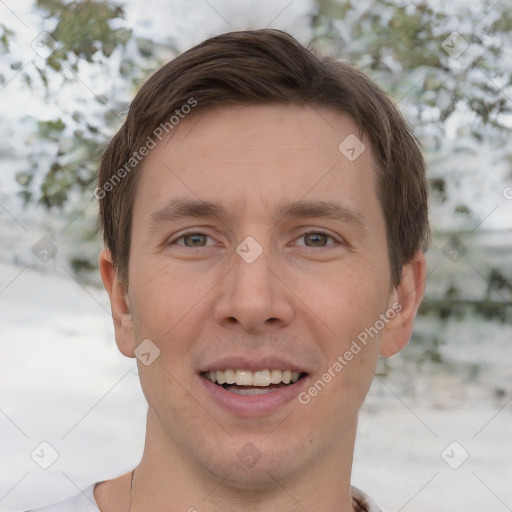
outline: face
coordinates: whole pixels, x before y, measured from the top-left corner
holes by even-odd
[[[128,289],[118,293],[119,283],[110,286],[114,316],[123,327],[116,330],[118,344],[125,355],[133,356],[135,347],[145,340],[146,363],[159,353],[158,357],[147,366],[139,361],[139,375],[149,406],[148,426],[160,450],[179,460],[183,471],[197,469],[241,488],[258,488],[320,468],[335,467],[340,457],[351,458],[358,411],[370,385],[379,353],[393,353],[407,342],[410,322],[403,317],[408,305],[400,305],[400,289],[392,288],[384,218],[376,191],[376,178],[369,141],[359,158],[349,159],[337,148],[347,136],[360,134],[351,118],[333,111],[289,106],[247,106],[215,109],[181,121],[178,132],[152,150],[144,162],[134,205]]]

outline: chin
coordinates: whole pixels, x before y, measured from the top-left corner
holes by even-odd
[[[218,480],[223,482],[223,485],[240,490],[256,490],[269,489],[281,486],[281,482],[288,480],[312,463],[298,446],[289,444],[284,450],[266,440],[255,441],[248,438],[244,441],[229,441],[229,445],[219,453],[217,445],[215,452],[201,462],[204,468]],[[232,450],[235,444],[243,447],[237,450]]]
[[[239,473],[230,475],[225,479],[223,481],[223,485],[232,489],[244,491],[257,491],[268,490],[274,488],[280,488],[280,483],[284,478],[280,476],[272,475],[268,472],[262,471],[261,470],[256,472],[246,472],[246,474]]]

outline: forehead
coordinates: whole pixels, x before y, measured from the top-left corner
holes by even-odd
[[[303,199],[342,200],[345,206],[363,212],[376,200],[375,185],[376,178],[370,144],[350,117],[333,110],[289,105],[223,107],[195,113],[184,118],[168,138],[161,141],[144,159],[135,202],[134,217],[148,217],[173,197],[212,201],[224,204],[228,212],[249,212],[255,217],[269,213],[273,205],[299,201]]]

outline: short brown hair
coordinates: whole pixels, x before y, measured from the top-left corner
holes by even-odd
[[[277,30],[264,29],[226,33],[213,37],[183,53],[159,69],[145,82],[132,102],[124,123],[112,139],[102,157],[97,181],[101,226],[106,247],[110,250],[116,270],[122,281],[127,285],[132,218],[140,156],[137,151],[150,141],[161,125],[172,129],[171,117],[194,100],[194,112],[226,104],[270,104],[274,103],[328,107],[350,115],[370,141],[377,167],[378,179],[378,194],[385,220],[392,281],[395,286],[400,282],[402,267],[411,260],[416,252],[426,250],[430,236],[427,201],[428,191],[424,161],[419,144],[407,123],[394,104],[377,85],[364,74],[350,65],[328,56],[321,56],[303,46],[287,33]]]

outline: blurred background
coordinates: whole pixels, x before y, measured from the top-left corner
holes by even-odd
[[[102,150],[122,121],[130,101],[140,84],[160,65],[209,36],[226,31],[270,27],[288,31],[302,42],[358,65],[391,95],[413,126],[424,146],[431,189],[431,219],[434,236],[428,255],[429,275],[426,295],[411,342],[403,353],[382,362],[361,413],[352,481],[387,511],[422,512],[512,510],[512,13],[511,1],[456,2],[392,0],[282,0],[247,1],[221,0],[126,1],[0,0],[0,312],[1,316],[0,403],[0,511],[13,512],[61,500],[96,482],[133,469],[142,453],[146,407],[133,361],[126,359],[116,350],[107,296],[100,286],[96,258],[102,246],[96,229],[97,201],[93,196],[95,175]]]

